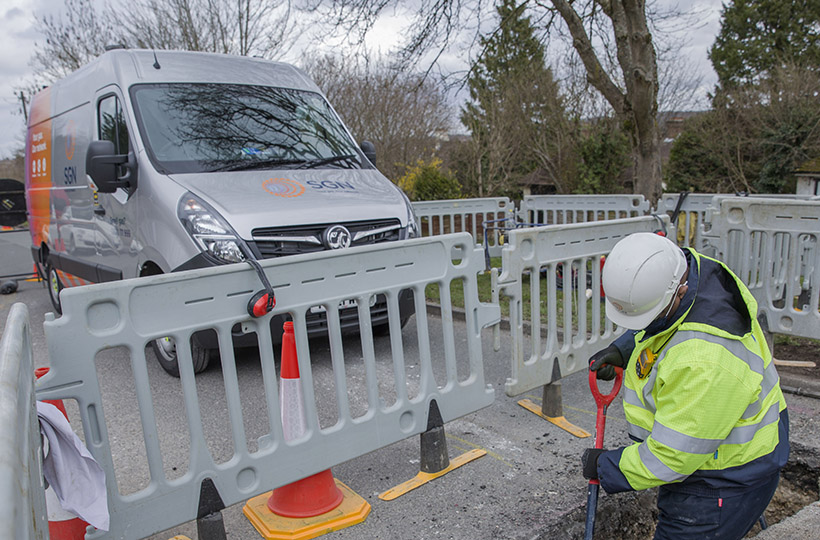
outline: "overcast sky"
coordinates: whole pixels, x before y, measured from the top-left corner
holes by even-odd
[[[14,95],[14,88],[19,86],[33,74],[29,65],[36,43],[42,43],[43,37],[34,30],[34,14],[57,14],[63,7],[63,0],[1,0],[0,5],[0,158],[8,157],[23,146],[25,126],[24,118],[20,112],[19,97]],[[706,54],[719,28],[721,0],[682,0],[678,3],[679,9],[689,8],[698,9],[700,23],[686,30],[686,35],[690,44],[682,51],[705,77],[701,93],[713,88],[716,78]],[[403,35],[400,21],[395,18],[391,18],[378,27],[372,42],[385,42],[383,50],[388,50],[390,37]],[[675,4],[676,0],[660,0],[665,3]]]

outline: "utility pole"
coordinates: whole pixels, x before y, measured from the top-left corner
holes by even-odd
[[[26,124],[28,123],[26,98],[24,92],[20,91],[19,97],[21,101],[23,114],[24,114],[24,117]]]

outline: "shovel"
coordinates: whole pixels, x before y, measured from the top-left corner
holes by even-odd
[[[605,395],[599,391],[597,383],[597,372],[589,370],[589,385],[597,406],[596,431],[594,448],[603,449],[606,415],[607,409],[617,395],[621,387],[623,378],[623,368],[615,367],[616,375],[613,387],[610,393]],[[593,537],[600,481],[596,479],[590,479],[588,486],[587,510],[584,540],[592,540]]]

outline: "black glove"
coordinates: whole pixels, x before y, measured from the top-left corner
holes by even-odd
[[[598,479],[597,465],[600,454],[601,454],[607,450],[596,448],[587,448],[581,456],[583,476],[587,479]]]
[[[615,379],[615,371],[612,366],[624,368],[626,364],[619,349],[612,343],[610,346],[594,354],[589,361],[589,369],[597,372],[596,379],[609,381]]]

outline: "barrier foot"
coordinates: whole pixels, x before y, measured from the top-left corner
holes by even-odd
[[[343,493],[344,497],[340,505],[325,513],[312,517],[290,518],[275,514],[268,507],[268,501],[272,495],[272,491],[260,495],[248,500],[243,509],[243,513],[261,535],[268,540],[305,540],[310,539],[363,522],[369,514],[371,507],[369,503],[338,479],[334,479],[337,487]]]
[[[380,500],[390,501],[395,499],[406,493],[431,481],[457,468],[483,456],[487,454],[486,450],[474,449],[458,456],[451,461],[449,466],[443,470],[435,473],[427,473],[420,471],[414,478],[403,483],[382,493],[378,496]]]
[[[206,478],[201,482],[200,489],[200,493],[197,516],[197,534],[199,540],[226,540],[227,538],[223,518],[221,511],[225,506],[220,494],[211,478]]]
[[[379,495],[379,499],[387,501],[393,500],[404,494],[476,459],[486,455],[486,451],[479,449],[474,449],[459,456],[451,461],[448,453],[443,421],[436,401],[432,400],[430,404],[428,416],[427,429],[420,437],[421,470],[414,478],[386,491]]]
[[[221,511],[216,512],[197,519],[197,538],[200,540],[227,540],[223,517]]]
[[[769,348],[774,366],[807,368],[815,368],[817,364],[813,361],[787,360],[782,360],[775,357],[774,348],[774,333],[769,332],[767,319],[762,314],[758,319],[762,329]]]
[[[518,402],[518,404],[531,412],[552,423],[570,434],[579,438],[586,438],[591,436],[591,434],[583,429],[571,423],[563,416],[551,417],[544,414],[541,410],[540,406],[528,399],[524,399]]]
[[[560,377],[560,371],[557,378],[553,372],[553,382],[543,386],[542,403],[540,407],[529,399],[524,399],[518,402],[519,405],[573,435],[579,438],[586,438],[592,435],[583,429],[567,421],[562,412],[562,397]],[[559,364],[556,362],[553,369],[555,371]]]

